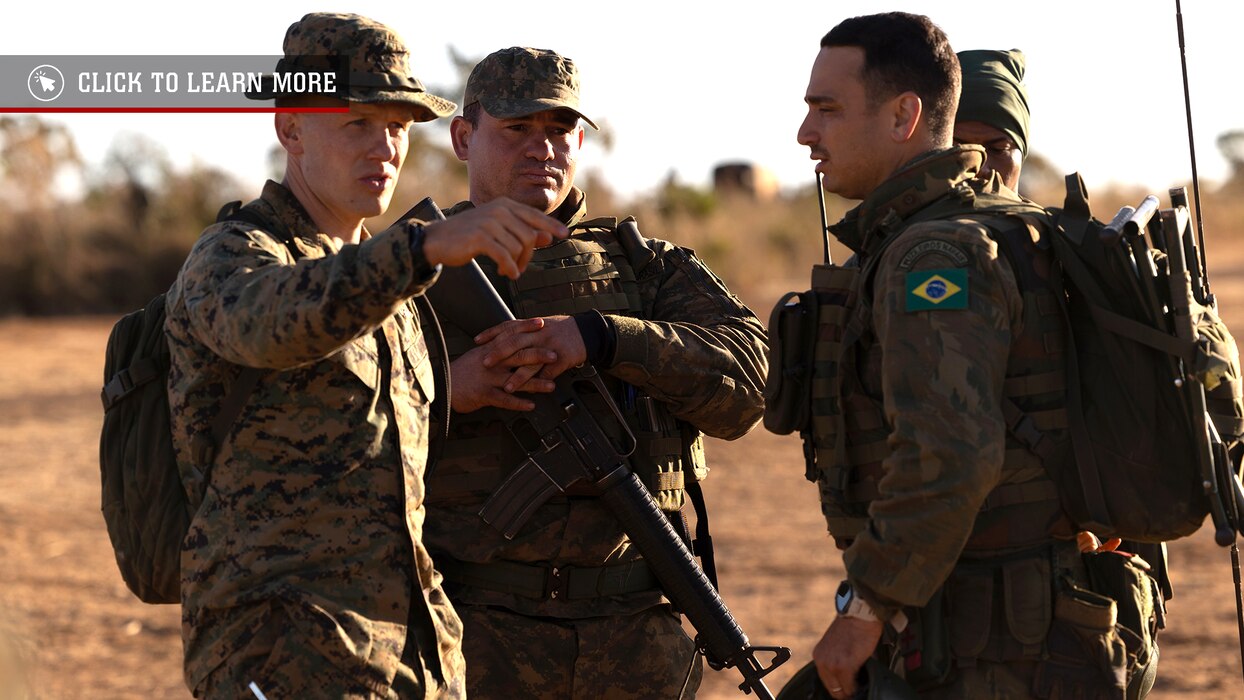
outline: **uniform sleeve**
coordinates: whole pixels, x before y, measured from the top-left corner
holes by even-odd
[[[873,285],[873,319],[880,355],[881,392],[889,426],[891,452],[884,462],[878,497],[870,506],[868,526],[845,552],[845,564],[852,583],[886,620],[900,605],[924,605],[950,573],[972,529],[977,514],[988,492],[999,482],[1005,451],[1005,426],[1000,407],[1011,338],[1020,330],[1022,302],[1012,270],[984,229],[975,224],[940,222],[912,226],[882,256]]]
[[[188,318],[189,333],[226,361],[247,366],[283,369],[323,359],[356,338],[372,332],[408,298],[423,291],[435,278],[435,273],[422,256],[422,245],[411,245],[423,233],[399,224],[356,245],[345,245],[338,253],[319,258],[301,258],[295,261],[285,245],[261,231],[243,229],[234,224],[223,224],[208,230],[193,248],[180,274],[179,283]]]
[[[612,364],[607,372],[648,392],[653,397],[668,404],[674,415],[714,438],[735,439],[747,433],[763,415],[763,387],[767,366],[767,334],[761,321],[690,251],[656,239],[646,243],[658,256],[639,273],[639,284],[646,307],[652,306],[645,320],[617,315],[609,316],[617,332],[617,344]]]

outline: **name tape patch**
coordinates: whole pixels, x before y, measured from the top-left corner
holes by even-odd
[[[918,260],[930,255],[937,255],[945,258],[958,268],[968,265],[968,255],[955,244],[940,240],[927,240],[916,244],[905,254],[898,264],[898,268],[902,270],[910,270]]]

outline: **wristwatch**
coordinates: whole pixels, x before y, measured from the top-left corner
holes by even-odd
[[[836,613],[840,616],[870,621],[880,621],[879,617],[868,603],[861,597],[857,593],[848,580],[843,580],[838,587],[835,598]],[[897,633],[904,630],[908,623],[907,617],[902,611],[898,611],[888,623]]]

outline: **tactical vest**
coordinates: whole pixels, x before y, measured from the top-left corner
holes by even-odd
[[[1004,415],[1009,428],[1001,482],[990,492],[978,515],[964,553],[994,551],[1035,545],[1049,540],[1052,534],[1072,534],[1060,507],[1056,488],[1043,467],[1042,456],[1065,449],[1068,422],[1064,402],[1064,332],[1060,307],[1048,277],[1050,253],[1039,249],[1037,223],[1013,215],[1000,222],[996,216],[976,218],[968,214],[960,219],[985,224],[1014,271],[1023,299],[1024,328],[1011,344],[1004,387]],[[871,326],[872,300],[868,292],[870,277],[892,235],[871,252],[864,267],[818,265],[813,268],[812,286],[820,312],[813,356],[807,478],[817,483],[828,528],[840,547],[845,548],[867,523],[869,504],[878,497],[883,461],[891,452],[887,440],[891,430],[879,395],[881,353]],[[1036,450],[1021,439],[1035,428],[1043,433],[1045,443]],[[919,219],[952,219],[938,211],[923,211]]]
[[[535,251],[528,267],[517,281],[500,276],[491,260],[479,259],[481,266],[517,318],[579,313],[595,309],[603,313],[645,318],[653,303],[642,298],[638,280],[650,255],[648,249],[630,250],[615,236],[616,220],[610,217],[576,223],[569,238]],[[663,511],[679,511],[685,501],[684,480],[701,480],[707,475],[701,433],[689,424],[675,419],[665,404],[633,386],[606,375],[602,375],[637,442],[629,464],[647,486]],[[498,408],[484,408],[468,414],[454,414],[444,450],[428,486],[428,502],[433,506],[484,501],[527,455],[507,429]],[[452,360],[476,346],[472,338],[454,325],[450,319],[442,319],[447,350]],[[615,425],[604,404],[590,406],[606,428]]]

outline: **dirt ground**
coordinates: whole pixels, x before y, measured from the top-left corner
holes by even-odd
[[[182,683],[178,608],[174,606],[147,606],[131,596],[120,579],[100,514],[97,445],[102,416],[99,398],[103,349],[112,318],[0,321],[0,642],[0,700],[10,699],[4,687],[17,673],[26,674],[36,698],[189,698]],[[832,617],[832,592],[842,576],[841,559],[825,533],[814,487],[805,481],[798,439],[776,437],[759,429],[734,444],[711,442],[708,455],[714,472],[706,484],[723,595],[754,644],[790,646],[794,658],[768,678],[774,692],[810,657],[810,650]],[[1162,657],[1154,699],[1244,698],[1229,551],[1216,547],[1205,529],[1195,536],[1170,546],[1176,598],[1169,604],[1170,627],[1161,635]],[[1215,284],[1225,309],[1244,309],[1244,267],[1237,266]],[[736,671],[707,672],[700,698],[738,698]],[[4,646],[15,648],[17,660],[7,659]]]

